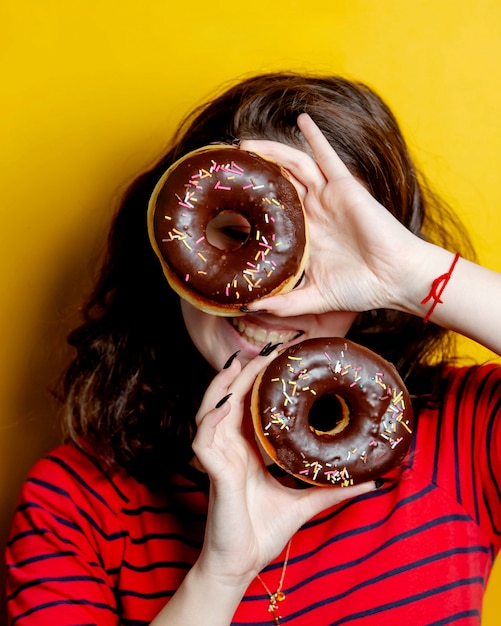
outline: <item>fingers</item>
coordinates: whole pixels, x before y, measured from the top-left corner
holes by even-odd
[[[249,311],[256,310],[266,310],[266,312],[279,317],[294,317],[306,314],[314,311],[318,313],[323,312],[324,307],[321,300],[317,297],[318,293],[312,286],[304,285],[306,286],[297,288],[286,294],[268,297],[248,305]]]
[[[344,178],[352,178],[352,174],[337,154],[319,128],[308,114],[303,113],[298,116],[297,123],[312,153],[313,159],[305,151],[277,142],[262,140],[243,140],[240,146],[243,149],[263,155],[277,162],[290,171],[297,180],[308,189],[325,185],[326,181],[334,181]]]
[[[347,177],[351,178],[352,176],[350,172],[344,163],[337,154],[319,128],[308,114],[304,113],[298,117],[298,125],[305,139],[313,152],[314,157],[327,180],[336,180]]]
[[[213,480],[225,479],[229,463],[235,461],[239,456],[238,452],[250,459],[250,442],[246,440],[242,430],[242,421],[244,413],[244,402],[260,370],[271,360],[276,356],[276,349],[266,356],[259,356],[251,360],[242,368],[237,357],[229,358],[230,364],[217,375],[209,386],[205,394],[196,418],[198,428],[192,446],[195,455],[201,465]]]
[[[301,499],[301,514],[304,519],[304,523],[319,513],[333,506],[371,492],[376,489],[376,484],[372,481],[353,486],[347,487],[318,487],[300,491],[299,496]]]
[[[238,356],[231,356],[229,365],[217,374],[207,389],[196,417],[197,425],[201,422],[210,411],[217,410],[225,404],[240,408],[240,411],[235,411],[234,416],[239,415],[241,420],[242,409],[241,405],[245,397],[251,389],[257,375],[261,369],[277,355],[276,349],[266,356],[258,356],[248,362],[243,368],[238,360]]]
[[[232,398],[244,398],[251,389],[258,374],[277,354],[277,347],[271,353],[264,356],[260,355],[250,360],[246,364],[241,370],[239,374],[228,387],[228,393],[232,393]]]
[[[277,142],[262,140],[243,140],[239,148],[249,151],[257,153],[274,161],[289,171],[294,180],[298,181],[301,186],[309,190],[325,185],[325,178],[313,159],[305,151]]]
[[[199,409],[196,416],[196,423],[199,424],[203,417],[209,412],[214,409],[221,399],[229,393],[229,388],[231,384],[241,371],[241,365],[236,357],[234,358],[228,367],[224,369],[216,375],[210,384],[203,398]]]
[[[192,445],[194,451],[197,456],[200,456],[199,452],[211,446],[214,440],[217,427],[224,418],[229,414],[231,407],[228,401],[232,394],[226,394],[218,403],[214,408],[206,413],[202,414],[198,420],[198,429]]]

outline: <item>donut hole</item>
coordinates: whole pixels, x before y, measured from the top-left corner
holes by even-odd
[[[245,216],[237,211],[231,210],[223,210],[218,213],[218,215],[209,221],[206,228],[206,238],[210,245],[222,251],[233,251],[239,249],[249,238],[251,227],[250,223]]]
[[[315,400],[309,411],[308,418],[309,428],[316,434],[320,436],[333,436],[339,434],[348,426],[350,419],[350,408],[346,400],[342,397],[336,394],[325,394]]]

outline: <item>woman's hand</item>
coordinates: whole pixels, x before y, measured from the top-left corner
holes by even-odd
[[[391,308],[423,317],[429,315],[430,303],[427,298],[435,281],[454,268],[454,273],[449,277],[445,290],[431,316],[433,322],[471,338],[501,355],[501,336],[498,330],[501,313],[501,275],[461,258],[455,265],[453,253],[417,238],[374,199],[359,181],[354,178],[307,113],[298,117],[298,124],[314,158],[302,151],[274,142],[251,140],[241,142],[242,148],[270,157],[291,172],[302,194],[308,220],[310,239],[310,256],[303,283],[288,294],[266,298],[247,308],[264,309],[277,316],[291,316],[340,310],[358,312],[381,308]]]
[[[257,374],[277,353],[273,352],[269,357],[258,356],[242,368],[238,360],[234,360],[230,367],[217,375],[207,391],[197,417],[199,427],[193,446],[197,459],[209,476],[211,485],[208,522],[204,545],[198,566],[208,575],[232,585],[244,583],[246,587],[260,570],[279,554],[297,529],[309,519],[326,508],[354,496],[374,490],[374,483],[339,489],[317,488],[297,490],[284,487],[267,472],[254,440],[248,441],[241,430],[244,412],[244,403]],[[227,398],[219,408],[214,408],[219,401]]]
[[[307,113],[298,117],[298,124],[311,150],[313,158],[303,151],[274,142],[264,141],[243,141],[241,147],[270,157],[288,170],[299,183],[308,219],[310,242],[310,256],[303,283],[289,294],[266,299],[249,308],[264,308],[275,315],[286,316],[341,310],[357,312],[379,308],[399,308],[406,297],[398,295],[406,280],[404,259],[409,259],[412,254],[427,245],[412,234],[379,203],[375,200],[360,182],[354,178]]]
[[[258,356],[243,367],[236,359],[216,376],[208,388],[197,416],[198,431],[192,445],[198,461],[211,480],[208,515],[204,544],[199,558],[190,570],[179,588],[151,624],[156,626],[173,625],[194,626],[200,624],[201,619],[206,626],[228,626],[249,584],[268,563],[280,554],[291,537],[306,521],[328,507],[375,489],[373,482],[345,488],[314,488],[297,490],[284,487],[267,472],[252,435],[252,427],[243,423],[245,402],[257,374],[277,353],[273,352],[268,356]],[[243,430],[251,433],[247,438]]]

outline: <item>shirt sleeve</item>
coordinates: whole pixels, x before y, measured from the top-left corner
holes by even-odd
[[[501,367],[497,363],[478,367],[461,368],[451,378],[450,394],[447,401],[447,411],[452,420],[454,431],[454,456],[457,497],[490,538],[499,551],[501,545]]]
[[[113,563],[104,563],[100,555],[102,542],[111,542],[119,555],[123,533],[116,527],[116,519],[107,502],[92,486],[91,477],[83,475],[61,458],[53,456],[39,462],[33,469],[23,487],[13,521],[6,553],[7,569],[7,601],[10,626],[27,626],[45,624],[52,626],[98,624],[102,626],[116,626],[119,620],[117,603],[113,590]]]
[[[483,496],[490,527],[497,540],[498,549],[501,543],[501,368],[492,369],[486,382],[485,399],[487,417],[481,438],[479,453],[483,477]],[[485,440],[485,454],[482,449]]]

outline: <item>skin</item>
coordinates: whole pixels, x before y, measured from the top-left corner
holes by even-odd
[[[198,626],[202,614],[205,626],[228,626],[248,585],[271,560],[279,555],[298,528],[317,513],[346,499],[365,494],[375,488],[373,483],[342,489],[320,489],[294,490],[284,487],[263,470],[263,462],[243,427],[245,399],[258,373],[276,354],[256,356],[258,348],[234,331],[228,321],[207,319],[183,305],[186,324],[199,350],[219,370],[231,353],[240,348],[243,354],[219,373],[208,388],[197,416],[198,430],[193,446],[197,458],[210,478],[210,499],[205,541],[199,558],[176,593],[152,623],[156,625]],[[274,159],[290,171],[300,184],[309,221],[311,250],[303,284],[288,294],[263,300],[254,308],[267,310],[266,314],[248,316],[248,322],[280,330],[303,330],[308,337],[320,332],[346,333],[355,312],[389,307],[424,317],[430,306],[421,304],[435,278],[450,270],[454,254],[418,239],[389,214],[349,172],[308,115],[302,114],[297,121],[312,154],[279,144],[265,141],[244,141],[241,147]],[[501,313],[501,275],[460,258],[431,320],[473,339],[501,354],[501,334],[498,330]],[[213,408],[226,396],[226,401],[218,408]],[[332,249],[337,251],[334,267]]]
[[[220,370],[230,355],[239,350],[239,361],[243,364],[256,357],[266,343],[289,345],[311,338],[327,336],[345,336],[357,313],[347,312],[332,312],[319,315],[307,314],[290,317],[280,317],[269,314],[252,314],[237,318],[236,322],[245,326],[245,332],[239,332],[234,326],[231,318],[216,316],[200,311],[185,301],[181,301],[181,306],[186,327],[196,347],[204,357],[216,370]],[[253,336],[251,339],[246,333],[250,328]]]

